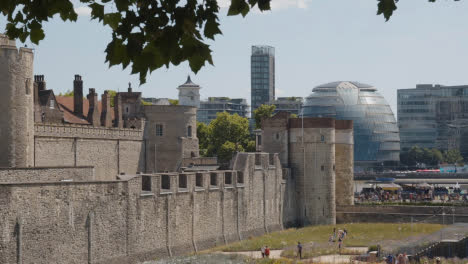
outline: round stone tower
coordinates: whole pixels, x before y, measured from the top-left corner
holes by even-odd
[[[289,133],[290,142],[290,151],[289,158],[292,171],[296,178],[296,187],[298,196],[297,215],[300,224],[304,225],[331,224],[336,224],[335,185],[335,120],[331,118],[293,118],[289,120],[290,134]]]
[[[193,106],[199,108],[200,108],[200,96],[199,91],[201,87],[191,81],[190,76],[188,76],[187,81],[183,84],[178,87],[179,93],[178,97],[179,99],[179,105],[189,106]]]
[[[0,100],[0,154],[0,167],[27,167],[34,166],[34,115],[33,92],[33,53],[31,49],[23,48],[17,49],[14,41],[10,40],[4,35],[0,34],[0,89],[1,93]]]

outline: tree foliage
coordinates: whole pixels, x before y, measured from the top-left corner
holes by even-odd
[[[217,0],[206,0],[202,1],[192,0],[79,0],[79,3],[91,8],[91,18],[98,21],[112,30],[112,39],[105,50],[106,54],[106,61],[110,66],[121,65],[124,69],[131,64],[132,74],[139,74],[141,84],[145,83],[147,74],[163,66],[178,65],[182,62],[188,61],[192,71],[196,73],[207,63],[213,64],[210,47],[206,42],[210,39],[214,40],[216,35],[222,34],[218,17],[220,8]],[[28,39],[37,44],[46,37],[42,24],[57,15],[64,21],[76,21],[78,16],[74,9],[73,0],[0,0],[0,13],[7,17],[6,34],[12,39],[17,38],[24,42]],[[246,16],[252,8],[257,7],[262,11],[270,10],[270,0],[232,0],[228,12],[230,16],[239,15]],[[398,0],[378,0],[377,15],[383,15],[387,21],[396,9]],[[427,0],[432,3],[436,0]]]
[[[229,162],[235,152],[248,151],[255,151],[255,141],[252,140],[249,132],[248,119],[240,116],[236,114],[232,115],[226,112],[217,113],[217,118],[211,121],[209,125],[199,122],[197,125],[197,138],[198,136],[201,152],[206,156],[217,156],[220,163],[225,163]]]
[[[274,105],[266,105],[262,104],[252,113],[254,113],[255,125],[257,129],[260,129],[261,127],[261,122],[265,119],[270,118],[273,114],[273,113],[276,108],[276,106]]]
[[[179,105],[179,100],[177,99],[168,99],[169,103],[172,105]]]
[[[400,155],[400,159],[401,163],[410,166],[415,166],[418,164],[424,164],[432,166],[436,166],[442,163],[446,163],[453,164],[462,162],[463,158],[458,150],[454,149],[449,150],[442,153],[440,150],[436,149],[421,148],[417,146],[413,146],[409,151],[403,152]]]

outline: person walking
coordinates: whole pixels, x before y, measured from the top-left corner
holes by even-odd
[[[338,244],[339,254],[341,254],[342,242],[343,240],[341,236],[338,238]]]
[[[268,246],[266,246],[265,250],[265,254],[266,258],[269,258],[270,252],[270,250]]]
[[[297,247],[298,255],[299,259],[302,259],[302,244],[299,242],[298,241]]]
[[[262,258],[265,258],[265,246],[262,246],[261,248],[261,252]]]

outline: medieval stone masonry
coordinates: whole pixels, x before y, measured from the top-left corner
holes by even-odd
[[[111,91],[105,91],[100,100],[95,88],[89,88],[87,96],[83,93],[84,79],[78,74],[72,79],[73,95],[57,96],[47,87],[44,74],[33,76],[33,51],[25,48],[16,49],[15,42],[0,34],[0,118],[0,224],[0,263],[136,263],[140,261],[194,252],[282,229],[284,224],[330,224],[336,221],[336,204],[345,206],[352,204],[352,155],[353,151],[352,122],[329,119],[292,119],[281,113],[263,123],[263,150],[271,153],[236,153],[228,170],[219,170],[215,157],[200,157],[196,127],[197,107],[190,105],[143,105],[141,92],[134,92],[130,84],[127,92],[117,92],[114,97]]]

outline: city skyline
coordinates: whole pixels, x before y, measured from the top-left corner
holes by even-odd
[[[245,18],[225,16],[226,8],[221,9],[221,24],[224,35],[211,42],[215,66],[206,66],[196,75],[190,72],[186,63],[166,69],[156,70],[148,79],[147,85],[138,86],[138,76],[129,74],[128,70],[122,72],[119,67],[107,68],[103,51],[111,33],[94,22],[89,22],[90,18],[83,9],[77,23],[63,23],[53,19],[45,25],[46,39],[36,47],[35,74],[44,74],[49,87],[60,93],[72,89],[73,74],[82,74],[85,88],[94,87],[99,94],[108,89],[124,91],[129,81],[147,97],[177,98],[177,86],[183,83],[188,73],[203,87],[201,93],[202,99],[212,96],[221,96],[250,99],[250,49],[252,45],[261,44],[274,46],[277,51],[276,62],[276,96],[308,96],[312,88],[322,83],[340,80],[358,81],[375,85],[387,100],[396,115],[396,89],[410,88],[420,83],[451,85],[467,84],[463,66],[468,54],[463,47],[468,43],[468,38],[464,33],[466,25],[461,14],[468,10],[468,4],[461,2],[447,2],[427,3],[401,2],[397,13],[387,22],[380,16],[375,15],[375,3],[357,1],[353,4],[342,1],[323,3],[305,1],[300,4],[281,5],[266,13],[253,12]],[[1,18],[0,25],[4,24],[5,18]]]

